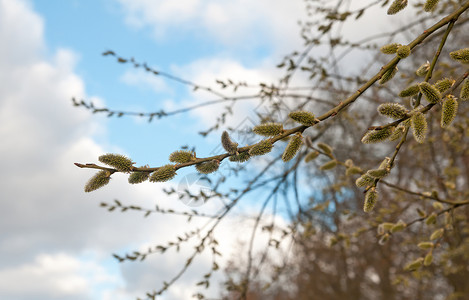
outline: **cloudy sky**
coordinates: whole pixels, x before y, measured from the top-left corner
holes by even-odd
[[[150,123],[136,118],[108,119],[103,115],[95,115],[71,105],[72,97],[119,109],[144,110],[175,109],[204,100],[210,100],[214,97],[200,92],[193,94],[190,89],[117,63],[111,58],[100,56],[103,51],[113,50],[123,56],[146,62],[153,67],[202,84],[213,85],[216,78],[258,82],[274,79],[272,69],[282,56],[300,45],[297,22],[302,13],[303,2],[275,0],[249,1],[242,0],[230,1],[189,0],[177,1],[114,0],[44,1],[0,0],[0,121],[0,153],[2,157],[0,215],[0,298],[13,300],[30,299],[132,299],[161,286],[162,281],[176,274],[190,250],[151,257],[146,263],[118,264],[110,255],[165,242],[195,227],[198,221],[188,225],[182,217],[155,215],[145,219],[138,213],[109,213],[98,205],[118,198],[125,203],[153,207],[154,203],[183,211],[188,208],[177,200],[166,197],[161,191],[163,184],[127,185],[125,176],[113,176],[111,184],[96,192],[85,194],[82,187],[94,171],[75,168],[74,162],[96,162],[99,155],[109,152],[125,153],[139,164],[161,165],[166,163],[168,154],[183,145],[197,145],[198,153],[207,155],[219,145],[216,138],[201,139],[196,133],[214,124],[210,120],[217,109],[200,110]],[[202,256],[188,273],[162,299],[188,299],[198,289],[194,285],[211,266],[210,256]],[[229,254],[238,241],[227,233],[238,220],[233,216],[219,231],[227,238],[221,241],[221,249]]]

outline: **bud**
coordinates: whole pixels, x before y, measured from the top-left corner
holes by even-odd
[[[392,232],[390,233],[394,233],[399,232],[405,229],[407,225],[406,223],[405,223],[401,220],[393,226],[390,231]]]
[[[317,151],[313,151],[311,152],[305,156],[305,159],[304,159],[306,163],[307,163],[315,159],[319,156],[319,152]]]
[[[229,159],[230,161],[234,162],[238,162],[242,163],[248,161],[250,158],[251,157],[249,153],[246,151],[247,152],[238,153],[240,154],[230,156]]]
[[[430,68],[430,64],[427,60],[427,62],[421,65],[416,71],[416,75],[419,76],[425,76],[429,70]]]
[[[448,127],[454,120],[456,116],[458,108],[458,103],[456,99],[453,95],[446,95],[444,103],[443,101],[442,110],[441,123],[441,127],[444,128]]]
[[[314,125],[315,121],[315,117],[314,114],[311,113],[306,111],[297,111],[293,112],[290,112],[288,116],[295,121],[305,126],[310,126]]]
[[[443,210],[444,207],[442,203],[435,201],[432,204],[433,208],[437,210]],[[438,198],[438,192],[436,191],[432,191],[431,196],[435,198]]]
[[[383,141],[390,137],[393,131],[393,127],[385,127],[385,128],[378,130],[371,130],[366,133],[361,140],[361,142],[365,144],[382,142]]]
[[[392,15],[396,14],[400,11],[404,9],[407,5],[408,1],[406,0],[395,0],[388,9],[387,13],[388,15]]]
[[[382,226],[382,227],[385,232],[390,231],[395,224],[394,223],[386,222],[381,224],[378,226]]]
[[[435,240],[441,238],[443,236],[444,230],[443,228],[436,230],[431,234],[430,239],[431,240]]]
[[[180,151],[176,151],[170,154],[169,159],[170,162],[181,163],[186,163],[191,161],[195,159],[194,154],[192,151],[184,150],[178,150]]]
[[[109,183],[110,179],[110,172],[105,170],[102,170],[98,172],[92,177],[91,177],[85,186],[84,189],[85,192],[90,192],[98,189],[104,186]]]
[[[433,260],[433,256],[431,251],[425,256],[424,261],[424,266],[430,266]]]
[[[430,103],[436,103],[441,99],[441,95],[437,88],[433,86],[427,82],[423,82],[419,84],[419,86],[421,93],[425,96],[426,100]]]
[[[466,78],[463,83],[462,86],[460,93],[460,99],[463,101],[465,101],[469,99],[469,79]]]
[[[436,7],[437,3],[438,5],[439,0],[427,0],[425,4],[424,5],[424,11],[429,12],[433,11]]]
[[[333,150],[332,147],[324,143],[318,143],[317,146],[319,148],[326,154],[331,155]]]
[[[395,119],[399,119],[405,117],[405,116],[408,111],[403,105],[396,103],[385,103],[378,106],[378,112],[382,115]]]
[[[387,54],[395,54],[400,46],[402,45],[397,43],[393,43],[381,47],[380,50],[382,53]]]
[[[434,244],[431,242],[420,242],[417,246],[421,249],[430,249],[434,247]]]
[[[235,154],[237,151],[238,144],[232,141],[227,131],[222,132],[221,141],[223,147],[227,152],[231,154]]]
[[[465,64],[469,64],[469,48],[465,48],[452,52],[450,52],[450,57],[455,60],[461,63]]]
[[[404,270],[408,271],[412,271],[416,270],[420,268],[424,260],[425,259],[421,257],[407,264],[404,268]]]
[[[413,135],[415,139],[418,143],[423,143],[425,139],[427,131],[427,122],[425,117],[423,113],[419,112],[418,112],[411,117],[411,126],[413,130]]]
[[[402,59],[406,58],[411,54],[411,50],[409,46],[407,45],[403,45],[398,48],[396,53],[398,58]]]
[[[269,141],[271,140],[263,140],[258,143],[252,146],[252,147],[249,151],[249,155],[252,156],[256,156],[263,155],[270,152],[272,150],[273,146],[273,144]]]
[[[368,213],[372,211],[375,205],[378,198],[378,193],[375,188],[374,186],[367,191],[365,195],[364,210],[365,213]]]
[[[282,158],[283,161],[286,162],[290,160],[296,155],[300,148],[303,142],[301,133],[298,133],[291,137],[291,138],[288,144],[283,153]]]
[[[148,172],[144,172],[136,171],[138,172],[133,172],[129,175],[128,182],[131,184],[136,184],[141,183],[145,181],[149,178],[150,173]]]
[[[452,87],[456,80],[448,78],[445,78],[438,81],[434,84],[435,88],[441,93],[443,93]]]
[[[332,169],[337,166],[337,161],[335,160],[329,160],[331,161],[327,162],[321,166],[320,165],[320,170],[325,171],[323,170],[328,170]]]
[[[434,213],[433,213],[427,217],[425,221],[425,224],[430,225],[435,224],[437,220],[437,215]]]
[[[104,154],[106,155],[102,155],[97,159],[101,162],[112,167],[121,172],[128,172],[132,169],[133,163],[130,159],[123,155],[117,154]]]
[[[259,135],[266,136],[274,136],[283,133],[283,124],[279,123],[264,123],[266,124],[261,124],[256,126],[253,128],[253,132]]]
[[[417,95],[420,90],[419,85],[417,84],[413,84],[415,85],[412,85],[403,90],[399,93],[399,97],[403,97],[401,98]]]
[[[150,181],[153,182],[165,182],[172,179],[176,175],[176,171],[173,164],[169,164],[158,168],[158,170],[154,171],[150,177]]]
[[[214,159],[210,161],[201,163],[196,165],[196,167],[197,171],[203,174],[209,174],[214,172],[218,170],[220,161]]]
[[[376,169],[368,170],[366,174],[371,177],[376,178],[382,178],[386,176],[390,173],[389,169],[385,168],[380,168],[382,169]]]
[[[397,73],[398,69],[395,65],[394,67],[389,69],[385,72],[384,72],[379,81],[379,84],[383,84],[387,82],[392,79],[395,75]]]
[[[359,187],[363,187],[368,186],[374,184],[375,178],[372,177],[366,174],[364,174],[356,180],[356,186]]]

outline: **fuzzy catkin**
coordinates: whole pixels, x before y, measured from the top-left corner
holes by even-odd
[[[106,154],[99,156],[98,160],[103,163],[112,167],[121,172],[128,172],[132,169],[133,163],[130,159],[123,155],[117,154]]]
[[[288,116],[293,120],[305,126],[310,126],[314,125],[315,121],[315,116],[311,112],[303,111],[296,111],[294,112],[290,112]]]
[[[295,156],[299,150],[303,142],[302,137],[300,133],[293,136],[292,136],[289,142],[282,155],[282,159],[285,163],[286,162],[290,160],[295,157]]]
[[[455,81],[454,79],[449,78],[445,78],[438,81],[434,84],[435,88],[441,93],[443,93],[447,90],[452,87]]]
[[[394,54],[396,53],[398,49],[401,45],[397,43],[393,43],[391,44],[385,45],[380,48],[380,51],[385,54]]]
[[[209,174],[214,172],[218,170],[219,166],[219,161],[217,160],[212,160],[207,162],[201,163],[196,165],[196,168],[199,173],[205,174]]]
[[[150,181],[153,182],[165,182],[170,180],[175,177],[176,173],[176,171],[174,165],[170,164],[169,164],[159,168],[158,170],[154,171],[150,177]]]
[[[131,184],[136,184],[141,183],[145,181],[149,178],[150,174],[150,172],[144,172],[136,171],[138,172],[134,172],[129,175],[128,182]]]
[[[254,156],[258,156],[263,155],[268,153],[272,150],[273,146],[273,144],[269,141],[271,140],[263,140],[256,144],[252,146],[252,147],[249,151],[249,155]]]
[[[388,15],[392,15],[396,14],[407,6],[408,2],[407,0],[395,0],[388,9],[387,13]]]
[[[413,84],[415,85],[412,85],[403,90],[399,93],[399,97],[403,97],[401,98],[417,95],[420,90],[419,85],[417,84]]]
[[[365,197],[364,207],[363,209],[365,213],[368,213],[372,211],[373,210],[378,198],[378,193],[374,187],[372,187],[366,192]]]
[[[399,119],[404,117],[408,111],[403,105],[396,103],[385,103],[378,106],[378,112],[382,115],[395,119]]]
[[[441,99],[441,95],[437,88],[429,83],[427,82],[423,82],[419,84],[419,87],[421,92],[424,96],[426,100],[430,103],[436,103]]]
[[[469,100],[469,79],[466,78],[463,83],[461,88],[460,95],[460,99],[463,101]]]
[[[264,123],[266,124],[261,124],[256,126],[253,128],[253,132],[259,135],[266,136],[274,136],[283,133],[283,124],[279,123]]]
[[[390,137],[393,132],[393,128],[391,127],[385,127],[385,128],[378,130],[370,130],[365,134],[361,140],[363,144],[376,143],[381,142],[386,140],[386,139]]]
[[[461,63],[465,64],[469,64],[469,48],[466,48],[451,52],[450,53],[450,57],[455,60]]]
[[[390,80],[394,77],[398,70],[399,69],[395,66],[392,68],[391,68],[385,72],[384,73],[379,81],[379,84],[384,84]]]
[[[102,170],[98,172],[92,177],[91,177],[85,186],[84,189],[85,192],[90,192],[98,189],[108,184],[110,180],[110,172],[105,170]]]
[[[442,107],[441,126],[442,128],[446,128],[451,125],[451,124],[454,120],[457,114],[458,107],[458,103],[456,99],[453,95],[447,95],[444,102],[443,103]]]
[[[427,122],[424,114],[420,112],[417,113],[411,117],[411,126],[413,131],[413,135],[415,139],[418,143],[423,143],[425,139],[427,131]]]
[[[433,11],[436,7],[437,3],[438,5],[439,0],[427,0],[425,4],[424,5],[424,11],[429,12]]]
[[[237,150],[238,145],[239,144],[232,141],[227,131],[222,132],[221,141],[223,147],[227,152],[231,154],[235,154]]]
[[[179,150],[170,154],[169,159],[170,162],[181,163],[185,163],[189,162],[195,158],[194,155],[195,154],[191,151],[185,150]]]

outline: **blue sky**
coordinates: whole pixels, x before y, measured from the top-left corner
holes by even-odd
[[[182,211],[188,208],[180,202],[165,196],[161,191],[163,186],[171,187],[178,183],[127,185],[125,176],[115,176],[107,187],[86,195],[82,187],[94,171],[75,168],[74,162],[96,162],[99,155],[108,152],[124,153],[140,164],[162,165],[167,163],[168,154],[184,145],[196,146],[199,156],[208,155],[219,146],[219,133],[204,139],[196,133],[209,127],[220,108],[212,107],[152,122],[132,118],[110,119],[71,106],[71,97],[90,99],[96,104],[118,109],[147,111],[176,108],[213,99],[211,95],[201,92],[193,93],[190,88],[140,72],[100,54],[110,49],[124,56],[147,62],[151,67],[206,85],[214,85],[216,79],[246,80],[253,83],[276,80],[275,66],[283,55],[300,45],[296,22],[302,12],[303,2],[265,0],[256,2],[240,0],[227,2],[194,0],[174,1],[114,0],[58,1],[0,0],[0,77],[2,84],[0,91],[1,144],[2,166],[7,172],[1,173],[0,230],[0,298],[13,300],[28,299],[132,299],[158,287],[184,263],[189,250],[150,258],[143,264],[118,264],[109,255],[165,242],[195,227],[198,221],[187,224],[184,219],[171,216],[156,216],[144,219],[137,213],[109,213],[98,207],[100,202],[109,202],[117,198],[125,203],[151,207],[156,203]],[[162,299],[188,299],[197,289],[194,285],[211,266],[211,256],[201,256],[192,269]],[[233,227],[248,230],[250,225],[234,214],[219,228],[221,249],[227,254],[222,260],[229,259],[239,237],[231,234]],[[235,127],[245,119],[253,104],[246,101],[227,124]],[[201,210],[210,212],[217,208],[216,204],[204,206]]]

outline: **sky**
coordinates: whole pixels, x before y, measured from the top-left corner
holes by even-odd
[[[104,153],[119,153],[127,155],[139,165],[148,164],[155,166],[166,164],[169,153],[184,145],[197,146],[197,154],[209,155],[220,145],[217,137],[202,138],[196,133],[213,125],[211,119],[220,108],[199,110],[152,122],[136,118],[107,118],[72,106],[71,97],[93,101],[96,105],[136,111],[169,110],[212,99],[211,95],[149,75],[100,54],[110,49],[125,57],[132,57],[153,67],[204,85],[214,85],[216,78],[257,82],[273,80],[275,63],[301,43],[296,22],[303,12],[303,3],[278,0],[245,1],[241,0],[223,2],[200,0],[169,1],[119,0],[46,1],[0,0],[0,117],[0,150],[2,171],[0,175],[0,299],[20,300],[25,299],[133,299],[161,286],[162,280],[169,280],[184,263],[190,249],[153,256],[143,263],[118,263],[111,255],[165,242],[195,227],[197,221],[188,224],[184,218],[162,215],[145,218],[136,213],[110,213],[99,207],[99,203],[118,199],[124,203],[151,207],[158,205],[183,211],[188,208],[182,203],[162,193],[162,188],[174,186],[179,183],[128,185],[125,176],[114,176],[109,185],[93,193],[84,193],[83,186],[94,171],[74,167],[73,162],[97,162],[97,157]],[[202,255],[193,266],[161,299],[189,299],[199,288],[194,285],[211,267],[211,257]],[[221,260],[229,259],[240,239],[231,234],[233,226],[240,229],[248,225],[234,214],[219,228],[221,249],[227,253]],[[210,212],[217,208],[214,204],[199,209]],[[247,103],[239,109],[248,112],[252,105]],[[216,296],[218,285],[210,291]],[[233,120],[231,125],[236,127],[238,120]]]
[[[119,110],[146,111],[175,110],[215,98],[209,93],[157,77],[116,61],[112,56],[101,56],[103,52],[111,50],[122,56],[146,63],[153,68],[207,86],[215,86],[215,79],[275,83],[281,74],[275,67],[285,55],[302,47],[297,21],[305,17],[304,2],[283,0],[229,1],[203,0],[68,0],[0,0],[0,150],[2,171],[0,177],[0,299],[18,300],[29,299],[41,300],[50,299],[81,300],[134,299],[161,287],[162,281],[172,278],[183,265],[192,247],[149,257],[144,263],[119,263],[110,255],[165,243],[201,224],[202,219],[187,223],[185,218],[168,215],[152,215],[147,218],[136,212],[110,213],[98,206],[102,202],[118,201],[152,208],[155,204],[180,211],[188,210],[184,203],[163,193],[162,188],[176,188],[194,170],[181,170],[172,182],[129,185],[125,175],[115,174],[109,185],[93,193],[85,193],[82,188],[95,171],[77,168],[73,163],[97,163],[97,156],[107,153],[124,153],[139,165],[161,166],[168,163],[168,155],[183,146],[196,146],[198,157],[220,154],[219,132],[204,139],[197,133],[214,125],[213,119],[220,111],[220,106],[211,106],[151,122],[135,117],[109,118],[72,106],[72,97],[92,102],[98,107],[109,107]],[[248,231],[253,222],[244,220],[242,213],[230,215],[217,230],[221,251],[220,266],[235,255],[247,235],[233,234],[233,227],[240,233]],[[186,274],[160,299],[188,299],[202,288],[194,286],[211,267],[211,255],[201,255]],[[235,117],[228,120],[226,126],[236,127],[253,126],[256,121],[254,101],[245,101],[235,109]],[[215,212],[222,203],[211,203],[194,209],[207,213]],[[256,211],[256,196],[251,196],[243,212]],[[370,35],[387,27],[376,21],[374,27],[367,27]],[[343,31],[352,38],[360,29],[348,25]],[[219,285],[214,284],[209,291],[210,296],[217,297]],[[265,241],[260,238],[255,249],[265,247]],[[279,215],[277,222],[287,222]],[[377,18],[367,14],[364,19]],[[222,273],[215,280],[223,280]]]

